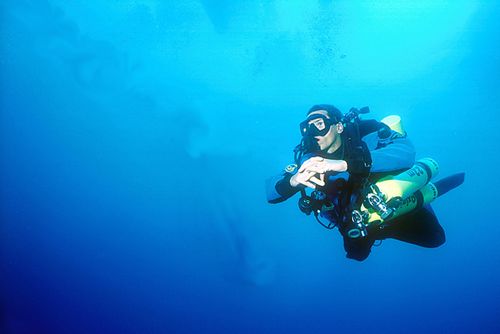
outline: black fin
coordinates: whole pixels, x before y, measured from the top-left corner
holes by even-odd
[[[465,173],[459,173],[452,175],[440,180],[436,182],[433,182],[436,187],[438,191],[438,196],[444,195],[444,194],[453,189],[463,184],[465,177]]]

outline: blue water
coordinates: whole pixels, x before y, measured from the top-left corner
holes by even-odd
[[[498,165],[500,85],[500,6],[494,1],[333,1],[125,0],[119,1],[3,0],[0,5],[1,210],[0,215],[0,332],[10,334],[73,333],[500,333],[500,252],[498,214]],[[292,161],[292,150],[299,140],[298,125],[310,105],[329,102],[344,110],[369,105],[374,119],[399,113],[420,157],[431,156],[440,162],[442,176],[466,171],[466,184],[437,200],[434,206],[448,239],[439,249],[426,249],[388,239],[362,263],[346,259],[338,231],[327,231],[297,209],[295,198],[275,206],[265,201],[264,181]]]

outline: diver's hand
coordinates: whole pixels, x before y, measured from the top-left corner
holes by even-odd
[[[324,178],[324,174],[320,174],[319,176],[316,176],[318,173],[310,171],[304,170],[302,172],[298,172],[290,178],[290,184],[292,187],[296,187],[300,185],[304,185],[313,189],[315,189],[317,185],[318,186],[323,186],[325,185]]]
[[[346,171],[348,167],[346,161],[342,160],[327,159],[320,157],[312,157],[305,161],[300,167],[297,173],[291,177],[290,184],[292,187],[296,187],[301,184],[314,189],[318,186],[325,186],[325,173],[330,172],[342,172]]]
[[[312,157],[304,162],[297,172],[297,173],[293,175],[290,179],[290,184],[292,187],[296,187],[300,185],[304,185],[313,189],[317,186],[325,186],[324,177],[324,173],[317,176],[318,172],[310,170],[303,168],[304,165],[308,165],[323,158],[317,157]]]
[[[317,173],[321,175],[325,174],[327,172],[343,172],[347,170],[348,166],[346,160],[341,160],[325,159],[321,157],[312,157],[304,162],[300,167],[298,173],[306,171],[312,173],[312,172]]]

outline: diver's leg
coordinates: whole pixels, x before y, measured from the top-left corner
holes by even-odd
[[[397,218],[390,222],[389,226],[378,232],[377,239],[392,238],[425,247],[433,248],[442,245],[445,241],[445,233],[438,221],[431,207],[428,205],[413,213]]]
[[[344,248],[346,252],[346,257],[352,259],[359,261],[363,261],[369,256],[372,246],[375,240],[371,238],[360,238],[354,239],[344,236]]]

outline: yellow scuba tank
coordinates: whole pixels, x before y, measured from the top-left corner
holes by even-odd
[[[425,158],[417,161],[413,167],[403,173],[383,179],[372,185],[360,210],[365,216],[365,222],[370,223],[377,221],[386,221],[411,211],[419,205],[427,204],[437,197],[437,191],[434,185],[428,182],[439,172],[439,167],[436,161],[430,158]]]
[[[414,210],[415,208],[420,207],[431,202],[437,198],[439,194],[437,187],[431,182],[430,182],[410,196],[406,198],[396,210],[391,218],[394,218],[401,215],[405,214]]]
[[[367,225],[375,222],[382,222],[389,221],[399,216],[403,215],[423,206],[424,205],[429,203],[436,199],[440,195],[437,188],[433,183],[429,182],[420,189],[402,201],[398,207],[394,210],[390,216],[384,219],[376,212],[371,212],[367,220]]]
[[[435,182],[430,182],[410,196],[403,200],[403,201],[395,210],[391,216],[384,221],[378,213],[374,212],[370,214],[366,222],[368,226],[374,222],[376,226],[380,224],[418,209],[450,191],[451,190],[463,184],[465,177],[465,173],[457,173]]]
[[[425,158],[417,161],[412,168],[398,175],[383,179],[375,183],[378,192],[381,192],[384,196],[385,201],[389,202],[391,200],[395,198],[400,198],[404,199],[427,184],[432,178],[438,174],[439,166],[436,161],[430,158]]]

